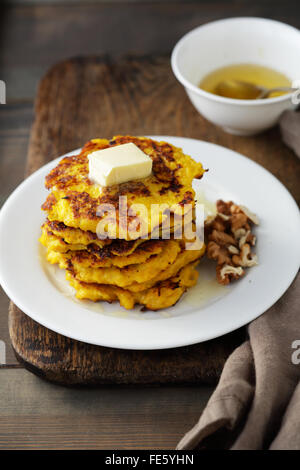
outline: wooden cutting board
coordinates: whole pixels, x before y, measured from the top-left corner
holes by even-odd
[[[40,83],[36,101],[36,116],[32,129],[28,155],[27,176],[52,159],[81,146],[89,139],[100,136],[109,138],[115,134],[125,134],[142,135],[151,134],[174,135],[197,138],[221,144],[246,154],[272,171],[295,193],[298,185],[294,174],[293,156],[282,144],[276,129],[257,137],[247,138],[230,136],[209,123],[196,112],[181,87],[172,75],[168,57],[127,58],[114,64],[107,57],[97,58],[78,58],[62,62],[51,69]],[[105,384],[110,383],[129,384],[191,383],[196,382],[215,383],[219,377],[226,359],[232,351],[246,337],[244,329],[214,340],[192,346],[160,351],[130,351],[93,346],[67,338],[47,329],[32,320],[11,303],[9,314],[9,328],[12,344],[18,359],[31,371],[48,380],[62,384]]]

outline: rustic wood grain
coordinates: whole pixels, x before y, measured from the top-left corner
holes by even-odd
[[[24,370],[8,369],[0,370],[0,449],[71,449],[75,450],[96,449],[174,449],[180,438],[196,422],[212,392],[212,387],[203,386],[199,387],[190,386],[186,387],[177,386],[151,387],[102,386],[100,391],[98,388],[59,387],[41,380]]]
[[[221,144],[245,154],[271,171],[288,187],[295,197],[299,199],[299,191],[297,169],[298,159],[281,143],[277,128],[257,137],[247,138],[230,136],[210,124],[197,113],[189,102],[182,88],[175,80],[170,70],[169,59],[165,57],[128,58],[116,63],[107,58],[77,58],[63,62],[52,68],[40,84],[36,104],[36,116],[30,140],[27,175],[55,157],[80,146],[88,139],[99,136],[110,137],[115,134],[157,134],[178,135],[198,138]],[[217,380],[227,356],[242,339],[243,332],[237,332],[217,340],[189,347],[166,351],[141,352],[115,350],[87,345],[53,333],[34,322],[12,305],[10,311],[10,333],[13,346],[20,361],[31,370],[49,380],[67,384],[126,383],[176,383],[200,381],[212,383]]]
[[[7,197],[24,179],[29,133],[33,117],[33,110],[31,104],[19,103],[10,105],[0,106],[0,208],[5,201]],[[9,300],[0,285],[0,341],[5,342],[6,354],[5,361],[6,365],[16,364],[16,359],[10,344],[8,329],[8,312]]]

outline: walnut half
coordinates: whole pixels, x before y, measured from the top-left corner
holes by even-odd
[[[230,265],[226,264],[224,265],[218,265],[216,269],[217,277],[218,282],[221,284],[229,284],[232,280],[237,279],[238,279],[244,274],[244,270],[240,267],[234,267]]]

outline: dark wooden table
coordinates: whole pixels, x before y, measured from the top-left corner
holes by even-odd
[[[267,0],[247,2],[205,0],[196,2],[119,2],[99,2],[88,4],[81,1],[74,5],[55,2],[44,6],[35,1],[33,5],[12,4],[4,9],[3,2],[0,7],[0,79],[5,79],[7,86],[7,105],[0,107],[0,206],[23,178],[26,160],[29,131],[33,117],[33,101],[37,83],[48,67],[59,60],[75,55],[100,54],[107,53],[116,58],[126,53],[143,54],[169,53],[173,45],[182,34],[199,24],[219,18],[233,16],[261,16],[274,18],[300,27],[300,2],[276,0],[270,4]],[[148,388],[144,387],[103,387],[96,389],[70,389],[52,385],[37,378],[19,366],[11,350],[7,326],[8,298],[1,292],[0,297],[0,340],[6,344],[6,364],[0,367],[0,449],[30,448],[117,449],[152,448],[159,449],[173,448],[180,437],[196,421],[212,391],[212,387],[196,386]],[[284,165],[276,170],[276,176],[284,175]],[[272,170],[271,156],[268,169]]]

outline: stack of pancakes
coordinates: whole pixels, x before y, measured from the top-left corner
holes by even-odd
[[[196,285],[198,274],[195,268],[205,250],[204,244],[197,240],[193,232],[188,240],[182,228],[182,220],[193,220],[195,203],[192,182],[194,178],[201,178],[204,172],[201,164],[196,162],[177,148],[165,142],[157,142],[147,138],[127,136],[116,136],[112,140],[96,139],[89,141],[78,155],[63,158],[46,178],[46,186],[51,192],[42,207],[47,213],[47,219],[42,228],[41,242],[47,249],[47,260],[51,263],[58,263],[61,268],[66,270],[66,278],[75,289],[77,298],[111,302],[117,300],[127,309],[133,308],[135,304],[143,305],[145,309],[156,310],[166,308],[176,303],[189,286]],[[89,178],[88,154],[97,150],[123,144],[132,142],[152,158],[153,163],[152,174],[146,178],[108,187],[102,187],[93,183]],[[147,212],[132,210],[135,204],[143,205]],[[126,210],[123,214],[120,204],[120,195],[126,202]],[[161,204],[162,211],[152,211],[153,204]],[[193,249],[187,249],[187,242],[192,243]],[[113,211],[115,217],[108,218]],[[99,207],[106,209],[99,212]]]

